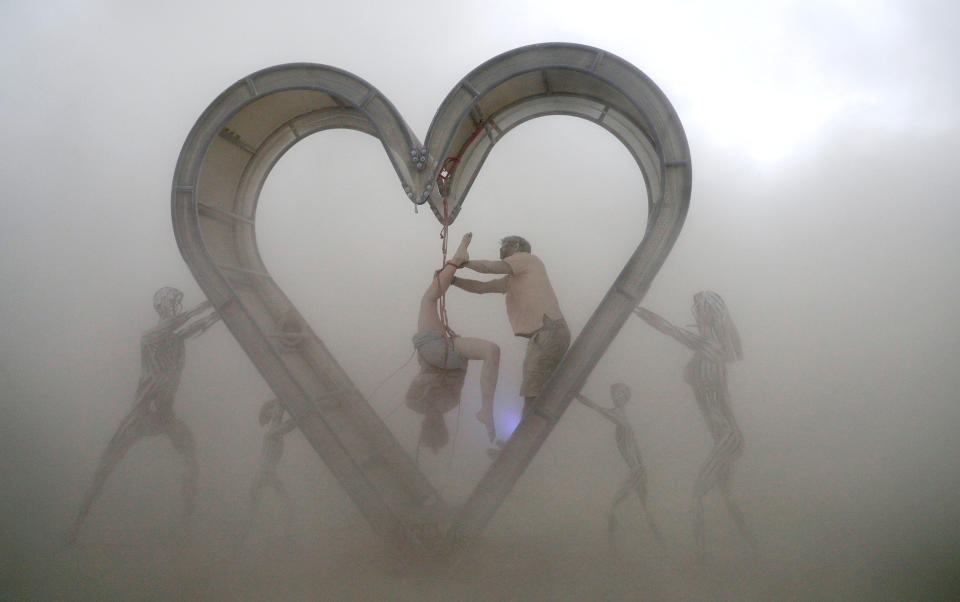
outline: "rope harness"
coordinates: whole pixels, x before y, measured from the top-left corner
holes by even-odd
[[[480,120],[474,130],[461,147],[456,156],[448,157],[444,162],[436,180],[438,189],[443,203],[443,215],[441,232],[442,246],[442,267],[434,273],[437,280],[438,291],[441,287],[439,277],[441,272],[448,264],[458,269],[462,266],[447,260],[449,217],[449,181],[453,176],[466,150],[484,128],[486,124],[486,120]],[[442,291],[438,301],[438,311],[443,329],[442,334],[446,342],[444,349],[444,366],[446,363],[450,341],[457,335],[449,326],[445,303],[446,291]]]
[[[447,260],[448,244],[448,229],[449,225],[448,204],[447,196],[443,195],[443,222],[440,236],[442,240],[442,267],[435,271],[435,278],[437,282],[438,292],[442,290],[440,279],[440,274],[448,265],[453,266],[455,270],[462,266]],[[446,290],[443,290],[438,299],[438,312],[442,326],[442,334],[446,342],[444,349],[444,365],[446,365],[449,343],[457,334],[450,328],[445,304]]]
[[[461,147],[456,156],[446,158],[436,179],[438,192],[441,194],[443,211],[440,237],[442,242],[441,247],[441,268],[435,271],[434,277],[440,294],[437,303],[437,308],[442,328],[441,334],[444,338],[443,365],[447,365],[449,351],[453,344],[453,338],[457,336],[449,324],[446,306],[446,292],[441,285],[440,278],[441,273],[448,265],[458,269],[463,266],[447,260],[449,225],[449,181],[453,176],[467,147],[469,147],[486,125],[486,120],[480,120],[474,130]],[[457,436],[459,432],[459,421],[461,404],[458,404],[458,416],[451,448],[450,463],[455,449]],[[415,461],[418,466],[422,439],[422,433],[417,443]],[[448,461],[448,472],[451,465]]]

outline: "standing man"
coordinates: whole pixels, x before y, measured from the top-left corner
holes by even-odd
[[[562,314],[543,262],[536,256],[531,254],[531,244],[521,236],[509,236],[501,240],[500,260],[470,260],[461,266],[484,274],[505,274],[500,278],[488,281],[478,281],[454,277],[452,284],[466,291],[480,294],[494,292],[505,294],[506,311],[515,335],[529,339],[523,366],[523,380],[520,393],[524,398],[524,417],[532,410],[534,401],[564,355],[570,343],[570,332]]]

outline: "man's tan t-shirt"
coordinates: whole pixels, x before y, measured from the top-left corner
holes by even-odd
[[[554,291],[548,277],[544,264],[538,257],[526,252],[518,252],[504,259],[511,267],[514,273],[499,280],[500,292],[505,293],[506,311],[515,335],[528,335],[539,329],[543,323],[543,316],[546,315],[552,319],[562,319],[562,314]]]

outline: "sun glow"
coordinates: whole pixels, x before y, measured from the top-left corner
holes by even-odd
[[[873,104],[874,100],[867,95],[814,89],[798,90],[753,85],[753,89],[741,96],[721,95],[688,113],[686,120],[690,127],[700,130],[713,145],[743,152],[759,163],[773,163],[786,159],[803,147],[815,142],[831,125],[840,121],[843,117]]]
[[[716,3],[694,1],[665,3],[592,3],[590,11],[584,11],[580,2],[556,0],[551,11],[542,13],[575,40],[601,47],[631,61],[661,86],[671,99],[690,138],[746,155],[756,162],[768,164],[783,161],[819,139],[832,126],[878,105],[877,94],[859,73],[845,73],[834,67],[836,53],[863,51],[897,27],[898,17],[895,5],[881,2],[867,10],[856,2],[837,2],[826,6],[800,2],[754,2],[747,0]],[[823,31],[841,30],[850,36],[834,46],[825,43]]]

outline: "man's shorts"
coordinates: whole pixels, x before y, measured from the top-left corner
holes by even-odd
[[[561,360],[569,347],[571,335],[564,319],[554,320],[544,316],[544,325],[530,337],[523,365],[523,381],[520,392],[521,397],[533,397],[537,396]]]
[[[444,338],[442,334],[434,331],[424,331],[416,333],[413,337],[413,344],[420,356],[427,363],[436,368],[443,370],[466,370],[468,360],[462,356],[455,350],[453,340]]]

